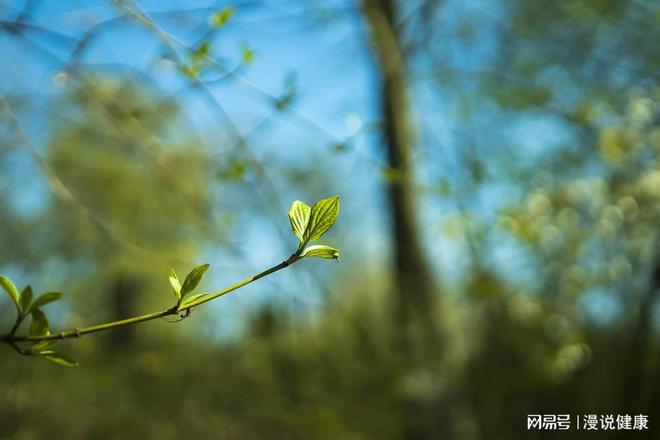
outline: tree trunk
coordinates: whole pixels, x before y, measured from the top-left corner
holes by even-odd
[[[133,276],[126,274],[120,274],[113,285],[109,293],[112,302],[111,309],[113,313],[111,317],[112,320],[120,320],[128,317],[133,316],[137,313],[136,300],[140,290],[140,284]],[[115,329],[109,336],[110,349],[123,349],[133,343],[135,334],[135,330],[133,326],[128,326],[123,328]]]
[[[660,253],[655,260],[648,289],[641,298],[637,313],[637,319],[629,335],[628,350],[626,366],[627,376],[623,383],[622,393],[625,397],[626,407],[639,411],[648,411],[657,409],[659,396],[656,387],[658,382],[656,369],[657,365],[657,341],[653,329],[653,309],[660,296]]]
[[[434,308],[434,284],[429,265],[424,253],[418,227],[418,213],[413,160],[415,141],[412,126],[405,61],[402,52],[400,40],[396,30],[396,13],[392,0],[363,0],[362,7],[370,29],[372,44],[381,78],[381,101],[388,161],[392,172],[388,181],[392,228],[394,260],[394,287],[399,318],[407,327],[419,318],[432,326]]]
[[[393,341],[397,352],[402,355],[402,367],[405,372],[404,376],[431,368],[440,354],[438,331],[434,318],[437,310],[434,298],[435,288],[429,263],[425,256],[418,226],[419,220],[413,163],[415,142],[412,125],[405,64],[401,42],[396,29],[396,13],[392,0],[363,0],[362,6],[370,31],[372,44],[381,78],[381,102],[388,161],[391,172],[387,183],[389,195],[394,259],[393,275],[395,330]],[[428,396],[415,394],[401,396],[401,410],[405,438],[416,439],[434,438],[438,430],[438,422],[442,416]]]

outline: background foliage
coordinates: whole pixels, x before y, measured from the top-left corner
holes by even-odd
[[[286,217],[290,199],[313,201],[334,193],[342,196],[342,214],[331,232],[333,245],[342,250],[341,264],[307,260],[197,310],[179,323],[160,321],[60,343],[82,365],[76,369],[58,368],[43,360],[20,357],[3,345],[0,351],[0,437],[5,438],[309,438],[534,438],[539,433],[525,430],[526,414],[649,414],[650,429],[635,438],[656,438],[659,414],[660,233],[660,6],[654,1],[569,0],[543,3],[531,0],[308,2],[278,1],[53,2],[0,0],[0,272],[38,292],[64,291],[64,300],[48,306],[52,326],[63,329],[117,319],[170,306],[169,267],[181,274],[208,260],[211,265],[201,287],[215,290],[284,260],[298,244]],[[0,322],[9,331],[13,322],[13,304],[0,299]],[[621,432],[601,432],[600,438],[618,438]],[[580,438],[575,429],[562,435]]]

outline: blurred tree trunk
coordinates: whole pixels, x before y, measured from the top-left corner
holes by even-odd
[[[121,320],[133,316],[137,314],[136,300],[138,296],[140,288],[140,282],[132,276],[124,273],[118,275],[109,292],[112,303],[112,313],[111,320]],[[135,333],[135,329],[133,325],[116,329],[108,334],[110,347],[114,349],[119,349],[131,345],[134,339]]]
[[[405,61],[400,36],[396,30],[397,14],[392,0],[363,0],[362,9],[370,30],[371,43],[375,53],[381,81],[381,103],[388,162],[392,172],[387,180],[389,195],[394,257],[394,301],[396,325],[394,342],[397,346],[397,351],[403,355],[403,368],[413,375],[419,368],[426,369],[432,364],[431,359],[437,357],[440,352],[438,345],[437,328],[434,318],[437,310],[434,298],[435,288],[430,265],[424,253],[418,224],[419,220],[413,159],[414,155],[415,139],[413,131]],[[435,438],[438,431],[439,414],[432,402],[423,396],[415,394],[406,395],[401,400],[405,438],[416,439]]]
[[[399,314],[399,318],[406,327],[418,318],[425,322],[429,331],[433,327],[434,301],[434,283],[429,263],[424,253],[418,226],[418,213],[413,162],[415,139],[412,126],[405,61],[399,36],[396,28],[397,14],[392,0],[363,0],[362,6],[370,31],[372,44],[381,78],[381,102],[388,162],[392,172],[388,181],[395,263],[394,272],[394,286]]]
[[[656,386],[658,382],[656,370],[657,366],[657,344],[653,329],[653,313],[655,305],[660,297],[660,254],[657,254],[648,289],[642,297],[638,308],[636,321],[629,336],[629,352],[626,357],[627,361],[626,367],[627,377],[623,384],[622,395],[626,396],[626,408],[632,408],[643,413],[656,413],[659,398]]]

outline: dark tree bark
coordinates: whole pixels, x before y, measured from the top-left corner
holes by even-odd
[[[433,319],[435,286],[429,263],[424,253],[418,223],[417,199],[413,161],[415,142],[415,138],[412,126],[406,67],[400,36],[397,32],[396,23],[397,14],[392,0],[363,0],[362,8],[370,30],[371,40],[381,78],[381,100],[385,140],[389,165],[393,171],[388,183],[392,229],[394,257],[394,289],[397,296],[397,307],[400,319],[407,325],[419,318],[431,325]]]
[[[130,275],[126,274],[120,274],[113,285],[109,293],[112,301],[112,320],[120,320],[137,314],[136,300],[140,290],[140,282]],[[109,334],[109,342],[112,349],[121,349],[133,343],[135,335],[135,330],[133,326],[129,326],[117,329]]]
[[[381,109],[384,125],[384,139],[387,150],[388,164],[393,172],[387,182],[389,196],[394,258],[393,275],[395,330],[394,344],[398,353],[402,354],[402,367],[409,371],[430,368],[440,354],[438,329],[434,317],[437,311],[435,296],[435,285],[429,263],[425,255],[418,225],[419,219],[413,158],[415,145],[405,59],[401,39],[397,32],[397,14],[392,0],[363,0],[362,7],[370,32],[370,36],[381,80]],[[423,397],[411,395],[402,398],[401,414],[403,418],[405,438],[416,439],[434,438],[439,431],[438,423],[442,416],[433,402]]]
[[[655,370],[658,361],[656,348],[657,344],[653,329],[653,313],[654,307],[660,297],[660,254],[657,255],[651,276],[649,286],[640,299],[635,322],[628,337],[628,351],[625,364],[627,375],[623,383],[622,395],[626,396],[626,407],[642,412],[654,413],[652,409],[657,411],[660,396],[657,390],[658,379]]]

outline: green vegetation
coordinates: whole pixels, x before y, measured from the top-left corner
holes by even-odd
[[[649,430],[597,430],[597,438],[660,439],[660,8],[654,1],[419,0],[193,2],[96,1],[58,2],[11,0],[0,7],[0,83],[0,291],[0,410],[0,439],[170,439],[497,439],[585,438],[584,426],[576,430],[576,415],[649,415]],[[526,428],[528,414],[570,414],[573,428],[560,433]]]
[[[193,293],[210,265],[204,264],[193,268],[186,276],[182,286],[173,268],[169,277],[169,281],[176,298],[176,304],[171,308],[157,312],[127,318],[116,321],[51,334],[48,318],[41,307],[60,298],[62,293],[51,292],[41,295],[32,302],[32,288],[28,285],[20,294],[12,281],[0,275],[0,284],[16,307],[17,313],[15,324],[10,332],[1,340],[14,348],[19,354],[42,357],[64,366],[74,367],[79,365],[61,353],[51,350],[56,340],[82,336],[86,334],[128,326],[185,312],[189,313],[193,308],[217,298],[273,273],[307,257],[338,259],[339,251],[328,246],[320,245],[305,247],[308,242],[319,239],[336,222],[339,212],[339,196],[319,200],[312,208],[299,201],[293,202],[289,215],[293,231],[300,241],[300,246],[287,260],[262,272],[214,293]],[[15,335],[26,316],[32,316],[28,335],[24,336]],[[19,348],[18,342],[32,342],[28,349]]]

